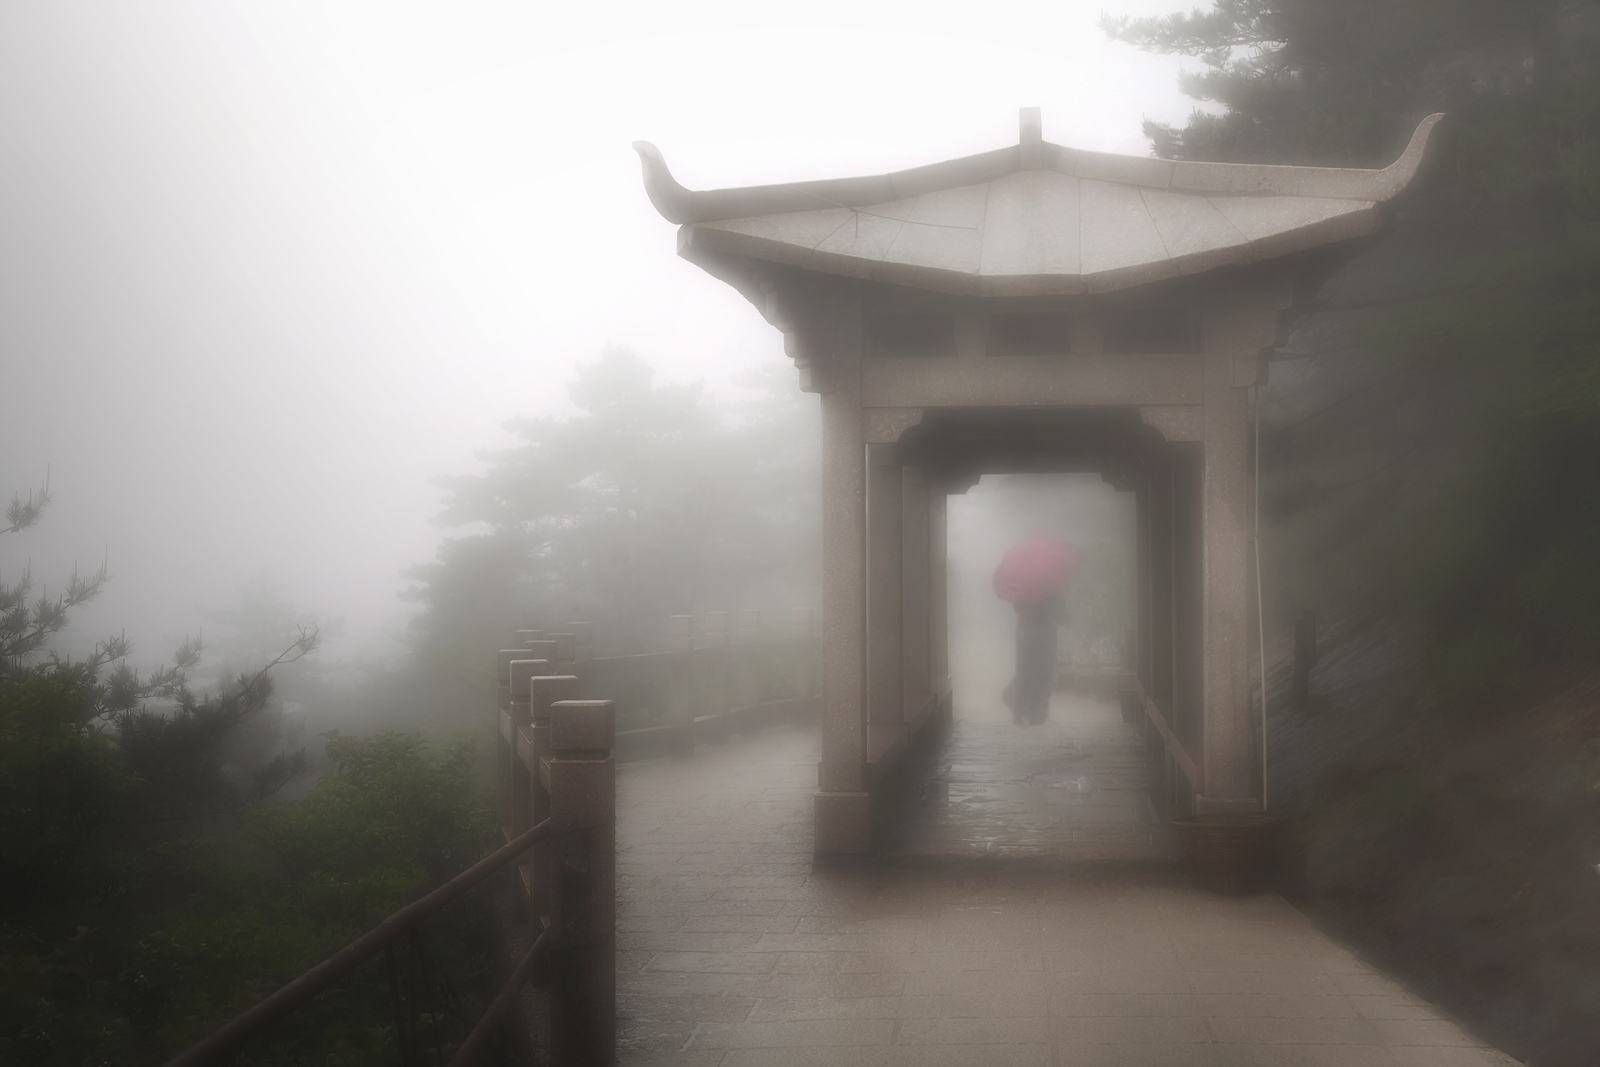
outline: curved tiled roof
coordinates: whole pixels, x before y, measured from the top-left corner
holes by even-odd
[[[1378,225],[1377,206],[1401,193],[1416,176],[1441,114],[1424,119],[1398,161],[1380,170],[1186,162],[1078,151],[1038,140],[1037,111],[1023,115],[1024,137],[1017,146],[886,175],[708,191],[689,191],[674,181],[656,147],[638,141],[647,193],[664,218],[683,224],[683,250],[737,255],[829,273],[955,293],[1016,296],[1103,292],[1236,263],[1260,261],[1371,233]]]

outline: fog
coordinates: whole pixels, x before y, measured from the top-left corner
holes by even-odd
[[[951,682],[957,719],[1008,721],[1011,716],[999,696],[1011,678],[1016,657],[1015,616],[1010,604],[996,597],[990,578],[1004,553],[1014,545],[1036,538],[1062,540],[1073,546],[1078,565],[1069,589],[1059,660],[1064,664],[1117,663],[1124,629],[1132,625],[1134,601],[1133,575],[1134,515],[1133,493],[1119,492],[1096,475],[987,475],[964,494],[950,497],[948,508]]]
[[[447,1063],[494,1005],[519,1004],[481,1060],[545,1062],[1123,1062],[1274,1062],[1292,1045],[1340,1062],[1502,1063],[1589,1067],[1600,1061],[1600,832],[1600,7],[1600,0],[970,0],[562,4],[483,0],[13,0],[0,4],[0,495],[16,501],[0,528],[0,973],[0,1063],[166,1063],[382,921],[448,882],[499,869],[365,963],[252,1037],[240,1063]],[[865,418],[867,485],[844,456],[825,502],[821,416],[774,328],[734,287],[675,254],[680,234],[648,201],[633,142],[651,141],[690,190],[878,174],[1019,144],[1019,109],[1038,107],[1049,143],[1158,159],[1120,172],[1043,173],[1026,141],[973,222],[962,190],[906,219],[856,204],[855,250],[818,269],[860,285]],[[1040,472],[1062,456],[1096,459],[1145,504],[1094,474],[988,474],[947,501],[950,701],[943,698],[920,494],[987,465]],[[861,603],[831,584],[829,637],[791,640],[820,605],[824,506],[870,518]],[[1007,549],[1034,537],[1070,543],[1078,563],[1060,598],[1038,586],[1002,601],[993,576]],[[748,277],[797,309],[797,352],[812,342],[814,281],[766,265],[827,250],[787,236]],[[976,232],[984,308],[940,294]],[[933,236],[902,262],[864,251],[883,222]],[[540,993],[501,996],[512,967]],[[1390,168],[1383,176],[1262,167]],[[827,207],[773,225],[823,226]]]
[[[809,5],[802,14],[732,6],[313,3],[5,4],[0,23],[0,486],[24,491],[48,478],[56,501],[43,525],[4,546],[0,574],[53,586],[108,557],[113,581],[59,639],[78,651],[106,632],[127,631],[145,659],[160,659],[250,586],[270,586],[296,613],[325,623],[328,658],[394,653],[413,607],[400,599],[406,569],[429,560],[440,542],[438,477],[482,470],[479,451],[506,444],[505,419],[571,411],[564,388],[576,365],[614,344],[634,350],[668,381],[703,381],[713,397],[738,397],[742,373],[785,366],[779,336],[734,292],[673,255],[673,231],[645,201],[630,141],[651,138],[691,188],[876,172],[1013,143],[1019,105],[1042,105],[1047,139],[1087,148],[1145,153],[1140,119],[1180,120],[1191,107],[1174,85],[1179,62],[1109,42],[1093,23],[1101,12],[1147,13],[1186,6],[1152,1],[990,5],[976,27],[966,5]]]

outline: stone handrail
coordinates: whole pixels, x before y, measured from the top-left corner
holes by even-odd
[[[624,728],[616,736],[616,758],[621,761],[691,752],[699,744],[716,744],[735,734],[778,723],[805,720],[816,713],[819,688],[817,679],[818,655],[815,619],[812,609],[795,609],[786,635],[764,632],[760,611],[720,612],[668,617],[666,651],[594,658],[591,624],[572,623],[563,634],[529,630],[517,631],[517,648],[500,650],[502,737],[510,737],[505,714],[510,684],[509,663],[523,659],[548,662],[548,671],[572,676],[571,697],[614,699]]]

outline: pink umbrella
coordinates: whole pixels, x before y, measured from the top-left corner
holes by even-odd
[[[1061,590],[1071,578],[1076,566],[1075,554],[1070,546],[1062,542],[1044,539],[1033,539],[1013,547],[1003,557],[993,577],[994,591],[1003,599],[1017,603],[1029,603],[1051,595]]]

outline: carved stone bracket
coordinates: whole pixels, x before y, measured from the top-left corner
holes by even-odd
[[[1139,409],[1141,421],[1156,430],[1167,442],[1198,442],[1203,440],[1204,422],[1204,408],[1199,405],[1160,405],[1156,406],[1143,406]]]
[[[803,317],[781,290],[773,277],[764,270],[754,269],[750,273],[765,299],[756,303],[764,318],[783,333],[785,353],[794,361],[800,380],[800,387],[803,392],[819,393],[831,391],[821,360],[817,359],[806,339],[802,324]]]
[[[870,409],[866,410],[865,441],[870,444],[888,444],[897,443],[905,431],[922,423],[924,413],[922,408],[889,408],[887,409]]]

